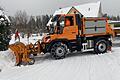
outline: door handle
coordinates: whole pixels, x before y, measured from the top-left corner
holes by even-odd
[[[73,34],[77,32],[72,32],[72,34]]]

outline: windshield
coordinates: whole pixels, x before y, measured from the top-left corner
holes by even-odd
[[[52,23],[50,26],[50,34],[58,33],[56,34],[62,34],[64,25],[64,16],[59,15],[55,15],[57,16],[53,17],[52,21],[51,19]]]
[[[52,22],[58,21],[58,20],[60,16],[61,15],[57,15],[53,17],[51,21]]]

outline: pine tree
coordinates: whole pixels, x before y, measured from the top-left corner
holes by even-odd
[[[8,47],[10,39],[10,35],[9,24],[7,20],[6,20],[4,16],[0,16],[0,51],[3,51],[8,49]]]

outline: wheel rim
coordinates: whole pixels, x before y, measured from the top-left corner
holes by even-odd
[[[32,59],[27,63],[30,65],[34,64],[35,62],[34,58],[30,58]]]
[[[34,59],[30,59],[32,60],[28,63],[34,64],[35,60],[34,62]]]
[[[106,49],[106,44],[104,43],[100,43],[98,47],[98,49],[100,52],[104,52]]]
[[[56,52],[56,55],[59,56],[63,56],[65,52],[64,48],[60,47],[58,47],[55,52]]]

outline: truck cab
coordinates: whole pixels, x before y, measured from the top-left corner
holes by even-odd
[[[52,20],[54,21],[52,25],[51,24],[50,29],[51,33],[50,31],[50,36],[55,38],[56,35],[57,37],[58,38],[64,38],[65,40],[65,38],[69,40],[71,40],[76,39],[76,35],[78,35],[78,25],[76,23],[76,15],[70,14],[66,15],[62,15],[58,17],[60,18],[56,21]],[[79,20],[78,21],[80,22],[82,18],[78,18]]]

